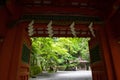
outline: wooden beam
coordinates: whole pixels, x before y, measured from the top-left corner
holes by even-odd
[[[33,24],[34,28],[47,28],[47,23],[42,24],[44,23],[36,23],[36,22]],[[80,24],[75,24],[75,28],[80,29],[78,28],[83,29],[89,28],[88,27],[88,26],[90,23],[83,24],[81,23],[82,24],[78,23]],[[70,23],[69,25],[56,25],[52,24],[53,28],[67,28],[65,29],[69,28]],[[93,22],[93,28],[96,29],[100,29],[98,28],[103,26],[103,23],[98,24]],[[22,24],[27,28],[29,23],[31,22],[26,21],[28,22],[21,22],[21,24]]]
[[[24,9],[24,13],[29,14],[37,14],[35,13],[40,14],[44,14],[48,13],[51,14],[49,13],[55,14],[56,13],[65,14],[69,14],[67,13],[72,14],[86,15],[95,15],[93,16],[98,15],[102,13],[100,12],[99,11],[95,9],[87,8],[73,7],[65,7],[51,6],[37,6],[39,7],[34,6],[28,7],[24,6],[23,9]]]
[[[71,34],[54,34],[53,37],[75,37]],[[49,37],[49,35],[47,34],[36,34],[32,36],[30,37]],[[85,35],[77,35],[77,37],[91,37],[91,35],[83,34]]]
[[[88,30],[89,29],[88,26],[90,24],[77,24],[74,26],[76,30],[79,29],[84,30]],[[46,29],[47,28],[47,24],[41,24],[37,23],[39,24],[34,24],[34,28],[37,29],[43,29],[41,28]],[[70,29],[69,25],[60,26],[58,25],[52,25],[53,29]],[[99,24],[93,24],[93,28],[96,30],[100,28],[99,27],[103,26]]]
[[[52,28],[54,33],[54,37],[74,37],[71,32],[71,30],[69,26],[70,25],[61,25],[63,26],[59,25],[54,25],[53,23]],[[34,28],[33,26],[35,34],[31,37],[48,37],[49,36],[47,32],[48,32],[47,29],[47,24],[35,23],[33,24]],[[75,31],[77,32],[77,37],[90,37],[91,35],[92,34],[87,34],[89,30],[88,25],[90,24],[77,24],[73,27],[75,27]],[[101,27],[103,26],[100,24],[93,24],[93,29],[96,30],[97,30]],[[20,24],[23,24],[26,28],[27,31],[28,25],[30,23],[27,22],[23,22]],[[83,33],[84,31],[86,33]],[[83,32],[81,32],[82,30]],[[70,35],[69,33],[70,31]]]

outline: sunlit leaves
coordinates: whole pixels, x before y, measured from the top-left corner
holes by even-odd
[[[59,65],[60,64],[65,64],[63,63],[67,60],[76,60],[79,56],[83,58],[84,59],[89,60],[88,57],[89,59],[89,55],[88,42],[89,38],[59,38],[55,37],[51,38],[46,37],[43,37],[39,38],[32,38],[32,53],[35,55],[37,55],[36,58],[37,56],[39,61],[43,67],[46,67],[46,69],[51,66]]]

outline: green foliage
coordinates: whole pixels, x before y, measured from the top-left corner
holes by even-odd
[[[44,70],[51,71],[53,70],[54,72],[57,67],[55,66],[64,66],[64,68],[68,66],[69,65],[75,66],[77,63],[72,64],[68,62],[65,61],[72,61],[76,60],[80,55],[83,59],[88,60],[89,60],[88,40],[90,39],[86,38],[87,39],[83,38],[54,38],[56,37],[52,38],[44,37],[45,38],[41,37],[43,38],[32,38],[32,52],[33,56],[31,58],[31,63],[32,65],[36,65],[35,62],[36,60],[37,65],[40,65],[43,71]]]

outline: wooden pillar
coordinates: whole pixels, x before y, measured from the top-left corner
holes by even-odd
[[[108,36],[106,32],[109,32],[109,30],[107,31],[105,30],[105,26],[101,26],[101,28],[99,28],[99,32],[100,42],[103,54],[105,66],[106,66],[106,71],[108,80],[116,80],[115,77],[114,72],[113,68],[114,70],[113,65],[114,65],[112,61],[112,57],[110,49],[110,44],[109,46],[110,42],[109,44],[110,38],[108,38]]]
[[[93,66],[92,70],[94,74],[95,73],[94,75],[93,73],[93,80],[100,80],[98,79],[102,80],[106,79],[104,80],[118,80],[120,79],[120,75],[119,77],[120,71],[119,73],[120,69],[119,70],[120,66],[120,62],[119,58],[120,60],[120,54],[119,56],[120,51],[120,47],[119,40],[113,35],[112,30],[110,24],[111,23],[108,23],[104,26],[99,27],[99,29],[97,30],[99,39],[98,39],[101,49],[102,56],[101,54],[102,58],[103,56],[102,60],[104,64],[104,69],[105,73],[100,74],[103,76],[101,78],[99,73],[98,75],[99,72],[95,72],[95,68],[94,66],[98,65],[96,64],[91,66]],[[94,44],[95,46],[96,41],[94,39],[93,42],[90,46],[91,49]],[[106,75],[107,79],[104,78],[104,75]],[[97,66],[96,68],[98,68]]]
[[[29,37],[27,32],[25,28],[27,25],[25,25],[21,23],[20,26],[19,30],[22,26],[23,27],[22,31],[22,35],[21,33],[18,34],[21,34],[21,41],[18,49],[19,49],[19,54],[20,54],[18,60],[17,74],[17,79],[15,80],[28,80],[29,76],[29,71],[30,73],[29,66],[30,60],[30,56],[31,42],[30,37]],[[14,50],[16,51],[13,53],[17,53],[18,51],[18,50]],[[17,41],[19,42],[19,38]]]
[[[8,31],[4,40],[4,41],[0,55],[0,80],[28,80],[29,70],[29,61],[28,63],[24,63],[22,60],[22,54],[23,44],[25,43],[27,47],[28,45],[29,51],[30,49],[31,42],[29,38],[29,37],[26,32],[25,29],[25,27],[23,25],[19,24],[16,25],[16,26],[8,30]],[[28,58],[30,57],[28,54]]]
[[[107,80],[106,71],[106,67],[104,63],[103,52],[101,48],[100,40],[99,37],[99,33],[98,35],[99,31],[97,31],[95,35],[97,36],[95,37],[91,37],[91,39],[89,43],[90,53],[90,57],[91,67],[93,78],[93,80]]]
[[[8,35],[5,36],[6,33],[7,33],[7,28],[6,28],[6,25],[8,20],[8,14],[7,11],[5,7],[0,7],[0,80],[7,80],[6,78],[7,78],[7,72],[4,72],[8,70],[9,67],[8,66],[10,65],[6,63],[4,63],[4,60],[6,60],[5,62],[7,62],[7,60],[10,60],[10,55],[9,54],[7,55],[7,53],[3,53],[3,49],[5,50],[6,49],[6,47],[3,48],[4,45],[9,43],[6,41],[8,39],[8,37],[6,38],[6,36],[8,36]],[[9,41],[10,44],[13,42]],[[7,49],[10,50],[11,48]],[[11,34],[14,34],[14,33],[11,33]],[[4,42],[6,42],[5,44]],[[8,52],[7,50],[6,52]],[[7,55],[6,57],[5,55]],[[3,57],[5,58],[3,59]],[[5,68],[7,69],[5,70]],[[8,58],[6,59],[6,58]],[[8,46],[9,47],[9,46]],[[8,62],[9,62],[9,61]],[[4,71],[5,70],[5,71]],[[5,79],[4,79],[5,78]]]
[[[1,54],[1,50],[4,40],[5,36],[7,32],[7,24],[9,17],[9,13],[8,15],[7,11],[5,7],[0,7],[0,52]]]
[[[10,64],[11,66],[10,65],[9,76],[9,80],[19,80],[17,79],[19,68],[19,61],[21,60],[22,48],[23,40],[24,32],[23,34],[24,30],[23,26],[20,26],[18,25],[14,27],[16,27],[15,41],[14,39],[13,49],[12,56]]]
[[[115,75],[114,80],[120,80],[120,74],[119,76],[120,72],[120,46],[119,41],[112,32],[112,27],[113,27],[115,26],[111,26],[109,22],[107,22],[106,25],[106,30],[107,34],[108,38],[107,36],[108,40],[107,41],[109,45],[109,49],[111,56],[111,61],[108,63],[112,64],[113,68],[113,74]],[[109,68],[109,67],[108,66],[108,68]],[[110,76],[109,75],[109,77],[110,77]]]
[[[4,41],[3,45],[1,49],[0,58],[0,80],[9,80],[8,75],[9,77],[10,68],[11,64],[12,54],[15,43],[14,44],[15,40],[16,32],[16,28],[11,28],[13,29],[9,29],[4,39]]]

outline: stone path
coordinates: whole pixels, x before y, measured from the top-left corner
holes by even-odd
[[[92,80],[92,78],[91,71],[59,71],[61,72],[51,73],[44,73],[39,75],[35,78],[31,78],[28,80]]]

